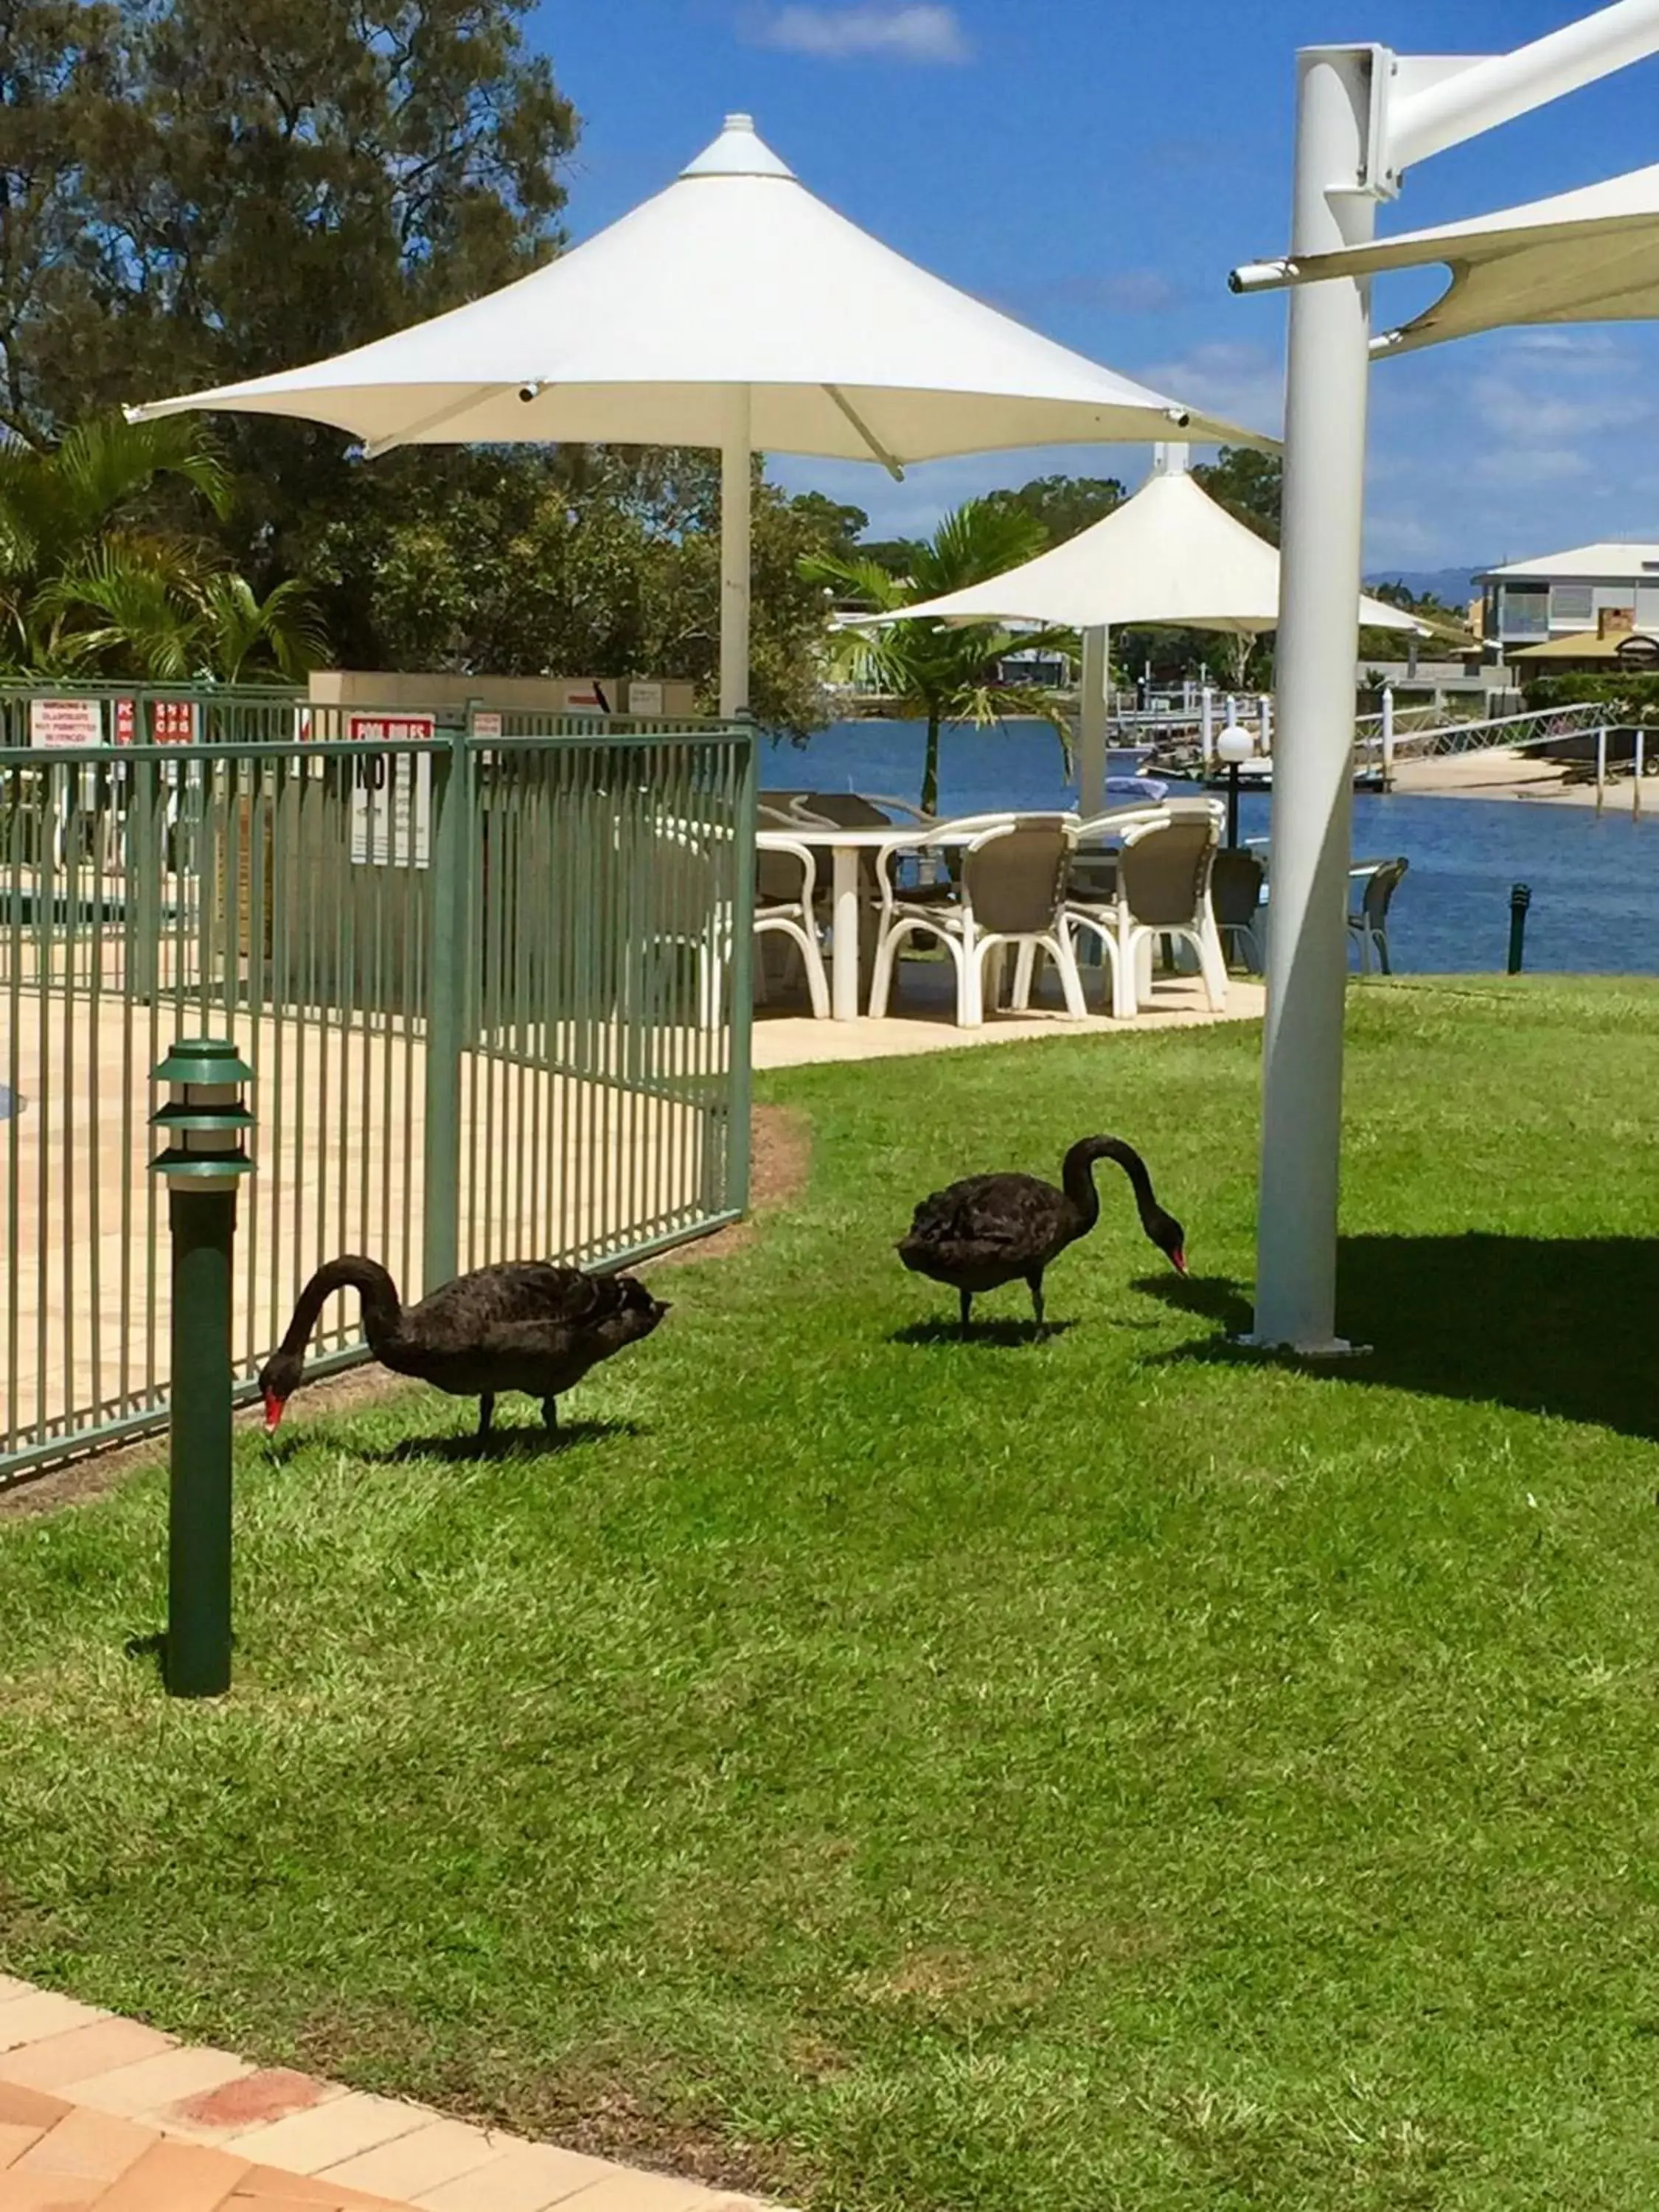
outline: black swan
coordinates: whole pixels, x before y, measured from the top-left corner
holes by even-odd
[[[304,1287],[282,1344],[258,1375],[269,1432],[278,1426],[289,1398],[302,1380],[304,1352],[324,1303],[337,1290],[355,1286],[361,1294],[363,1328],[371,1352],[380,1364],[457,1396],[480,1398],[479,1437],[489,1434],[496,1394],[514,1389],[540,1399],[547,1428],[557,1428],[556,1400],[596,1364],[653,1332],[669,1306],[653,1298],[644,1284],[629,1275],[599,1276],[533,1261],[487,1266],[444,1284],[405,1311],[387,1270],[368,1258],[347,1255],[324,1265]]]
[[[1021,1278],[1029,1284],[1038,1328],[1043,1324],[1042,1273],[1064,1249],[1093,1228],[1100,1213],[1092,1165],[1097,1158],[1111,1158],[1123,1168],[1133,1189],[1141,1227],[1181,1273],[1187,1271],[1182,1228],[1157,1201],[1146,1166],[1133,1147],[1115,1138],[1096,1136],[1079,1141],[1064,1157],[1061,1188],[1018,1171],[965,1178],[927,1198],[917,1206],[910,1231],[896,1249],[906,1267],[959,1291],[963,1334],[969,1333],[972,1297]]]

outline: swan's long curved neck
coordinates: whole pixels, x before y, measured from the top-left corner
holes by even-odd
[[[1113,1160],[1123,1169],[1134,1193],[1138,1212],[1143,1221],[1156,1202],[1149,1173],[1140,1156],[1127,1143],[1114,1138],[1097,1137],[1083,1139],[1066,1153],[1062,1171],[1063,1188],[1084,1219],[1085,1226],[1091,1228],[1098,1218],[1100,1202],[1093,1171],[1095,1161],[1103,1158]]]
[[[395,1348],[401,1334],[403,1311],[397,1288],[388,1272],[377,1262],[360,1255],[344,1255],[325,1264],[314,1273],[301,1293],[281,1348],[287,1353],[303,1353],[326,1300],[337,1291],[355,1287],[360,1293],[364,1331],[372,1351],[380,1358]]]

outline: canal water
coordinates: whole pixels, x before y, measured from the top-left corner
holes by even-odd
[[[1524,881],[1534,892],[1526,939],[1528,969],[1573,973],[1659,973],[1659,815],[1632,823],[1626,786],[1604,811],[1530,801],[1356,793],[1353,837],[1355,857],[1370,860],[1402,854],[1412,864],[1390,908],[1389,935],[1396,968],[1419,972],[1480,972],[1502,969],[1507,953],[1510,886]],[[1013,723],[985,730],[946,729],[941,743],[941,811],[957,815],[1008,806],[1036,811],[1076,805],[1055,734],[1044,724]],[[763,784],[884,793],[915,800],[919,796],[926,732],[915,723],[861,721],[838,724],[814,735],[806,746],[767,745],[760,773]],[[1267,836],[1269,794],[1243,794],[1241,836]],[[1126,755],[1112,759],[1113,772],[1132,772],[1134,761]]]

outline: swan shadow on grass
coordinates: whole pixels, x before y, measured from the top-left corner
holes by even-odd
[[[371,1464],[403,1464],[434,1459],[453,1463],[482,1462],[550,1456],[583,1445],[623,1437],[636,1437],[644,1433],[641,1425],[630,1419],[563,1421],[556,1431],[550,1431],[537,1421],[517,1426],[499,1422],[487,1437],[469,1432],[408,1437],[386,1449],[362,1455]]]
[[[1063,1335],[1077,1325],[1071,1320],[1049,1320],[1039,1326],[1033,1318],[1002,1318],[982,1320],[975,1317],[965,1339],[957,1320],[942,1318],[912,1322],[891,1333],[887,1340],[896,1345],[1007,1348],[1030,1345]]]
[[[1170,1360],[1281,1361],[1338,1385],[1390,1388],[1595,1424],[1643,1440],[1659,1441],[1659,1395],[1653,1383],[1653,1340],[1659,1325],[1659,1239],[1632,1237],[1556,1238],[1472,1231],[1447,1236],[1358,1236],[1342,1238],[1339,1251],[1338,1322],[1346,1337],[1367,1349],[1351,1361],[1306,1361],[1267,1353],[1227,1340],[1251,1325],[1248,1287],[1223,1279],[1149,1279],[1141,1286],[1171,1306],[1225,1330],[1164,1355]]]

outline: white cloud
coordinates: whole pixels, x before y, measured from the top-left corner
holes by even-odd
[[[1588,395],[1581,387],[1559,396],[1541,384],[1487,374],[1470,380],[1469,395],[1481,420],[1511,444],[1526,449],[1559,447],[1564,439],[1620,429],[1632,430],[1651,414],[1650,406],[1612,392]]]
[[[863,0],[863,4],[839,7],[799,4],[785,5],[755,19],[747,32],[754,44],[823,59],[884,58],[925,65],[963,65],[972,58],[972,49],[954,8],[934,0],[907,0],[907,4],[879,4],[879,0]]]
[[[1539,327],[1518,329],[1509,334],[1510,349],[1519,354],[1539,354],[1603,361],[1620,353],[1621,349],[1613,336],[1601,330],[1559,330]]]
[[[1365,539],[1365,566],[1368,574],[1392,568],[1420,568],[1435,565],[1444,558],[1450,566],[1450,557],[1445,555],[1443,536],[1438,528],[1416,514],[1384,513],[1368,516]]]
[[[1570,482],[1591,477],[1595,472],[1589,456],[1567,447],[1528,446],[1523,451],[1499,448],[1474,459],[1469,472],[1474,481],[1510,489],[1522,483],[1528,486]]]

